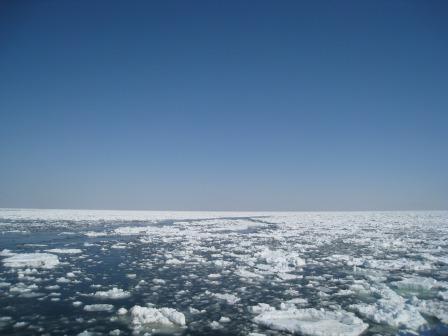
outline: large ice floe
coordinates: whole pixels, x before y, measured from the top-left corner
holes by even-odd
[[[3,260],[3,264],[7,267],[21,268],[25,267],[29,267],[49,269],[53,268],[59,264],[59,260],[57,256],[53,254],[45,253],[22,253],[18,254],[15,254],[4,259]]]
[[[160,334],[281,336],[290,334],[316,336],[323,335],[340,335],[387,336],[404,335],[439,336],[448,334],[448,212],[328,212],[322,213],[152,212],[0,209],[0,335],[58,334],[77,335],[156,335]]]
[[[273,310],[262,313],[254,318],[254,322],[275,330],[284,331],[292,333],[299,333],[306,336],[354,336],[359,335],[367,329],[368,325],[352,313],[341,311],[329,311],[319,310],[312,308],[307,309]]]
[[[394,327],[403,327],[409,329],[416,330],[427,322],[420,313],[418,308],[410,303],[405,299],[383,284],[379,289],[373,287],[372,291],[380,297],[371,304],[362,303],[349,306],[361,315],[377,323],[384,324]]]

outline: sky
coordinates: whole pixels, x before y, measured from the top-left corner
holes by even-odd
[[[56,1],[4,1],[0,3],[0,207],[177,210],[405,210],[448,209],[448,3],[444,1],[381,0],[369,1],[175,1]]]

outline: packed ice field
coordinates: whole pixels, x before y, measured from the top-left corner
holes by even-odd
[[[348,335],[448,335],[448,212],[325,212],[317,213],[148,212],[0,209],[0,335],[146,335],[168,334],[187,335]]]

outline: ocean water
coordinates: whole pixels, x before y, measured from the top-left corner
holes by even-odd
[[[0,335],[141,335],[145,334],[212,335],[289,335],[448,335],[448,212],[325,212],[293,213],[169,212],[149,212],[0,209]]]

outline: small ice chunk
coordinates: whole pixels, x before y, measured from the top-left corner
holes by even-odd
[[[264,269],[265,268],[273,272],[277,273],[278,272],[283,273],[291,271],[300,268],[306,264],[306,261],[293,252],[288,252],[280,250],[271,250],[268,248],[264,248],[264,249],[256,253],[256,257],[260,260],[264,261],[268,266],[266,267],[260,264],[256,267]]]
[[[90,305],[85,305],[84,308],[85,311],[94,312],[106,311],[110,311],[113,310],[114,306],[110,304],[94,304]]]
[[[0,282],[0,288],[5,288],[10,286],[12,284],[8,282]]]
[[[197,314],[201,313],[201,311],[195,308],[191,307],[189,307],[189,312],[192,314]]]
[[[82,332],[77,334],[77,336],[95,336],[96,334],[96,333],[88,331],[89,330],[85,330]]]
[[[218,293],[214,293],[213,296],[217,298],[226,302],[227,304],[232,305],[238,302],[240,299],[236,296],[232,294],[226,294],[228,293],[222,294]]]
[[[117,314],[120,315],[126,315],[128,311],[126,308],[121,307],[121,308],[118,309]]]
[[[249,307],[249,311],[254,314],[260,314],[266,312],[273,311],[277,310],[276,309],[268,304],[264,303],[258,303],[257,305]]]
[[[172,258],[167,260],[166,259],[166,264],[170,265],[170,264],[172,265],[176,265],[184,263],[180,260],[176,258]]]
[[[93,237],[91,238],[98,237],[104,237],[108,236],[108,233],[106,232],[102,232],[90,231],[83,234],[87,236],[88,237]]]
[[[280,280],[288,281],[291,280],[300,279],[304,276],[301,275],[298,275],[286,273],[278,273],[277,276]]]
[[[127,298],[131,296],[130,292],[119,289],[114,287],[110,290],[106,291],[97,291],[94,295],[94,297],[102,299],[122,299]]]
[[[116,249],[126,249],[127,247],[127,245],[123,243],[117,243],[113,245],[112,244],[111,248]]]
[[[220,323],[216,321],[212,321],[209,325],[211,329],[215,330],[222,329],[223,327]]]
[[[64,277],[60,277],[56,279],[57,284],[58,283],[62,283],[60,284],[65,283],[69,283],[72,281]]]
[[[12,326],[15,328],[22,328],[28,325],[27,324],[27,323],[22,321],[21,322],[17,322]]]
[[[152,280],[153,283],[159,285],[165,284],[166,282],[165,280],[156,278]]]
[[[238,268],[235,274],[239,275],[242,278],[256,278],[260,279],[264,277],[263,276],[259,274],[252,272],[244,268]]]

